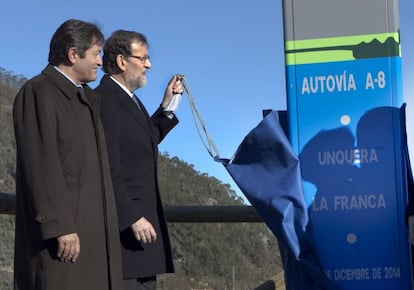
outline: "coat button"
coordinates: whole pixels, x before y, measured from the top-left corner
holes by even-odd
[[[40,213],[36,216],[36,220],[41,223],[42,223],[46,221],[46,215],[42,213]]]

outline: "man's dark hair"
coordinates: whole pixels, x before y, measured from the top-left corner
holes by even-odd
[[[118,55],[122,55],[126,57],[131,56],[131,45],[134,41],[142,44],[148,47],[148,43],[146,38],[143,34],[133,31],[118,30],[113,32],[111,36],[106,40],[103,51],[104,51],[103,58],[103,71],[108,74],[115,74],[120,72],[119,68],[116,63],[116,58]]]
[[[102,44],[104,40],[104,37],[99,27],[95,24],[74,19],[71,19],[64,22],[55,32],[51,40],[48,61],[50,65],[56,66],[60,64],[68,62],[67,55],[70,48],[74,48],[82,59],[85,55],[85,51],[87,50],[96,44]]]

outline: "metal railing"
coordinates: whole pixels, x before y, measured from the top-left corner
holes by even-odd
[[[164,211],[168,222],[173,223],[235,223],[246,222],[253,223],[258,222],[262,223],[263,221],[252,206],[182,206],[164,205]],[[15,215],[15,194],[0,192],[0,214],[6,214]]]
[[[165,205],[164,209],[167,221],[170,223],[239,223],[243,222],[254,223],[258,222],[262,223],[263,221],[256,211],[252,206],[179,206]],[[15,198],[15,194],[0,192],[0,214],[14,215],[16,202]],[[285,288],[283,280],[283,272],[276,275],[273,279],[269,280],[255,288],[254,290],[284,290]]]
[[[15,195],[13,194],[0,192],[0,214],[7,214],[14,215],[15,213],[15,203],[16,203],[15,199]]]

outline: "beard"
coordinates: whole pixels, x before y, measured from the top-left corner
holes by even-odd
[[[147,82],[147,79],[145,75],[144,74],[140,74],[139,76],[128,75],[127,80],[127,81],[130,86],[130,87],[134,88],[134,90],[139,88],[145,86]]]

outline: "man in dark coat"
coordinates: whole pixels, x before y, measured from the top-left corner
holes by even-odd
[[[108,148],[109,160],[118,210],[120,233],[122,247],[123,273],[125,290],[148,289],[155,289],[157,274],[173,272],[173,265],[169,237],[161,201],[157,178],[157,169],[158,145],[168,133],[178,122],[174,112],[179,103],[182,91],[180,76],[173,76],[167,87],[162,103],[156,112],[150,118],[145,108],[133,91],[146,84],[145,71],[151,67],[148,51],[148,45],[145,36],[136,32],[118,30],[112,34],[106,42],[104,47],[103,68],[106,74],[102,79],[100,84],[96,89],[100,96],[101,102],[101,116],[103,124]]]
[[[96,79],[97,68],[102,65],[100,54],[103,36],[98,27],[93,24],[77,20],[68,20],[57,29],[51,40],[48,66],[37,76],[25,83],[16,96],[13,112],[17,150],[15,258],[14,262],[15,290],[122,290],[121,258],[115,199],[113,193],[103,129],[100,121],[98,108],[99,102],[96,93],[85,84]]]

